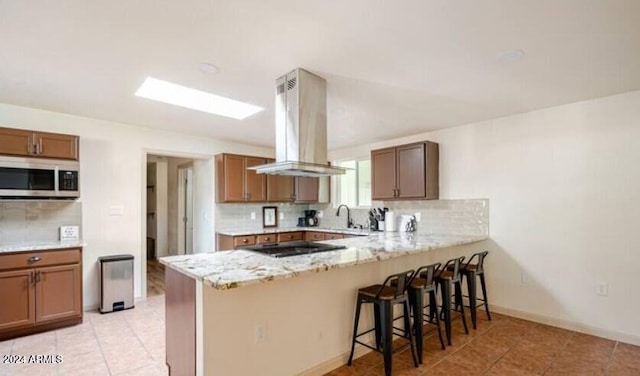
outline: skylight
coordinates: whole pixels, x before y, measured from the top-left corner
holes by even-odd
[[[138,89],[135,94],[137,96],[196,110],[241,120],[263,110],[263,108],[221,96],[194,89],[150,77],[147,77],[143,83]]]

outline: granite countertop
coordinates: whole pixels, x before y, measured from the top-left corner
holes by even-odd
[[[53,241],[31,242],[27,242],[7,244],[0,244],[0,253],[26,252],[31,251],[56,250],[57,249],[72,248],[83,247],[87,245],[81,240],[76,240],[74,241]]]
[[[303,274],[323,271],[390,259],[395,257],[442,248],[473,243],[488,239],[488,236],[463,235],[440,235],[398,232],[385,232],[356,237],[327,241],[323,243],[345,245],[346,249],[282,258],[276,258],[246,250],[239,250],[164,257],[160,259],[161,263],[181,273],[201,281],[206,285],[222,290],[230,289],[278,279],[290,278]]]
[[[292,232],[309,231],[324,232],[344,234],[355,235],[368,235],[372,233],[368,230],[362,229],[343,229],[333,228],[311,227],[285,227],[281,228],[255,229],[227,230],[223,230],[217,231],[218,234],[230,236],[238,236],[257,235],[279,233]]]

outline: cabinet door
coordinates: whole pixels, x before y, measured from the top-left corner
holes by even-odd
[[[396,198],[425,198],[426,193],[425,178],[425,152],[424,143],[402,146],[396,148],[397,163],[396,172],[397,170]]]
[[[319,178],[313,177],[295,177],[295,202],[302,203],[314,203],[318,202],[319,186]]]
[[[267,201],[272,202],[289,202],[293,201],[295,197],[294,194],[294,177],[290,176],[276,175],[267,175],[266,179],[267,181]]]
[[[73,264],[71,265],[45,267],[37,269],[35,288],[36,292],[36,321],[40,323],[48,321],[67,318],[82,317],[82,308],[81,304],[82,292],[82,282],[81,269],[79,264]]]
[[[371,152],[372,188],[372,200],[383,200],[395,198],[396,180],[396,148],[389,148],[387,149],[375,150]]]
[[[33,132],[29,131],[4,128],[0,128],[0,154],[20,156],[31,156],[34,152],[34,147]]]
[[[247,168],[267,163],[265,158],[245,157],[245,172],[246,196],[246,201],[251,202],[267,202],[266,189],[266,176],[263,174],[259,174],[254,170],[248,170]]]
[[[245,158],[241,156],[231,155],[223,155],[223,165],[224,175],[222,178],[224,197],[223,196],[224,202],[245,202],[244,179],[245,176],[244,169]]]
[[[32,281],[33,275],[33,269],[5,272],[0,272],[0,302],[2,302],[2,309],[0,309],[0,331],[11,328],[30,325],[34,323],[36,318],[35,309],[35,292]]]
[[[78,137],[70,135],[36,132],[35,135],[35,140],[37,155],[37,157],[78,160]]]
[[[305,240],[308,241],[320,241],[324,240],[324,233],[320,232],[308,231],[305,234]]]
[[[324,240],[328,240],[343,239],[344,237],[344,235],[335,233],[324,233]]]
[[[277,236],[277,241],[280,242],[284,242],[302,240],[304,236],[302,232],[288,232],[286,233],[279,233]]]

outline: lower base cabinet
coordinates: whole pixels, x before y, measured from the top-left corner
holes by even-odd
[[[0,301],[4,307],[0,311],[0,340],[81,323],[83,315],[82,308],[82,254],[80,248],[31,252],[20,252],[0,255]]]

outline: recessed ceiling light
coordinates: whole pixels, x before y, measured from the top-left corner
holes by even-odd
[[[198,65],[199,70],[204,73],[209,74],[216,74],[220,71],[218,67],[214,65],[209,63],[203,62]]]
[[[143,83],[138,89],[134,95],[191,109],[232,118],[241,120],[263,110],[263,108],[257,106],[198,90],[179,85],[150,77],[147,77]]]
[[[496,60],[500,62],[511,62],[520,60],[524,57],[525,53],[523,50],[519,49],[509,49],[511,50],[506,50],[501,52],[496,56]]]

